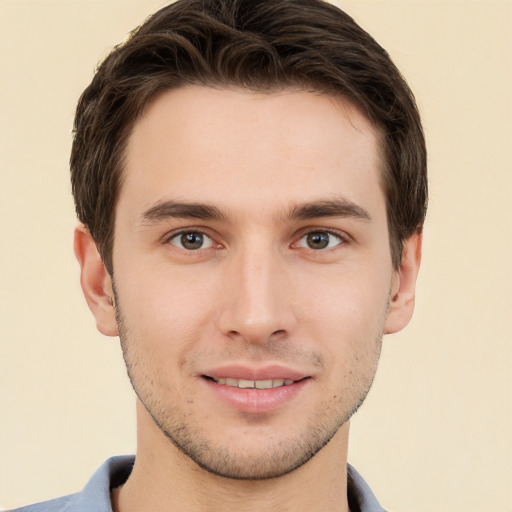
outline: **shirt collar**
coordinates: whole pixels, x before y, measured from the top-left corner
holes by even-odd
[[[74,512],[112,512],[110,493],[111,489],[120,485],[126,481],[133,467],[135,458],[131,456],[117,456],[109,459],[96,471],[82,491],[75,495],[72,508]],[[352,466],[348,464],[347,485],[348,500],[351,512],[385,512],[368,485],[359,473]]]

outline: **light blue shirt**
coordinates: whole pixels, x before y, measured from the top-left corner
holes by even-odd
[[[87,484],[81,492],[16,509],[10,512],[112,512],[110,493],[111,489],[124,483],[130,474],[135,460],[133,456],[117,456],[109,459],[95,472]],[[368,485],[357,471],[349,464],[348,469],[347,488],[349,505],[352,512],[385,512],[378,502]]]

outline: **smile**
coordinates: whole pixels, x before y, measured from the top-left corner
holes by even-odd
[[[274,411],[292,402],[301,394],[312,385],[313,380],[312,376],[281,365],[268,365],[258,368],[251,368],[247,366],[235,364],[208,370],[200,375],[210,394],[208,399],[218,400],[230,409],[249,414],[262,414]]]
[[[288,386],[294,383],[296,381],[289,379],[276,379],[256,380],[252,380],[229,378],[213,378],[214,381],[219,384],[242,389],[258,389],[262,390],[280,387],[284,386]]]

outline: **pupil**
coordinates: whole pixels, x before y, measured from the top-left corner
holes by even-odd
[[[308,235],[307,242],[310,248],[317,249],[322,249],[328,246],[329,242],[329,235],[326,233],[313,233]]]
[[[202,234],[198,233],[186,233],[181,235],[181,242],[183,246],[187,249],[198,249],[202,246],[203,242],[203,238]]]

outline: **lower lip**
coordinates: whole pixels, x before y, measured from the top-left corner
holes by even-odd
[[[289,402],[297,396],[308,384],[311,379],[308,378],[297,381],[292,384],[263,390],[253,388],[243,389],[222,384],[219,384],[214,381],[207,378],[203,378],[204,381],[217,397],[232,408],[242,412],[256,414],[270,412]]]

